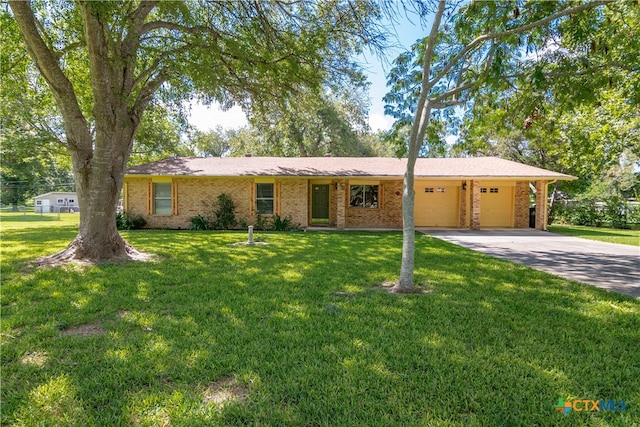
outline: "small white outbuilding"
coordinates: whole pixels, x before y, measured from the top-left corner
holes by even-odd
[[[40,213],[79,212],[77,193],[73,192],[51,192],[43,194],[34,197],[34,213]]]

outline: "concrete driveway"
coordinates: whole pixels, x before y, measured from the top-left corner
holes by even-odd
[[[555,275],[589,284],[636,298],[640,298],[640,246],[621,245],[570,237],[532,229],[486,229],[480,230],[458,229],[434,229],[427,228],[418,230],[437,238],[496,257],[523,264]]]

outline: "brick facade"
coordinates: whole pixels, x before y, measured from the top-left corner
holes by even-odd
[[[463,181],[460,189],[459,218],[458,227],[462,228],[467,226],[467,203],[468,191],[467,187],[468,185],[467,181]]]
[[[480,186],[480,181],[476,180],[471,180],[470,213],[470,218],[469,227],[472,229],[479,229],[481,224],[480,211],[480,203],[481,199]]]
[[[516,182],[514,198],[514,228],[529,228],[529,195],[530,191],[529,186],[529,182],[523,181]]]
[[[290,216],[294,225],[299,225],[303,227],[308,226],[309,210],[309,187],[307,179],[297,178],[285,178],[287,179],[277,180],[281,183],[280,188],[280,215],[283,217]]]
[[[210,204],[216,201],[218,195],[224,193],[230,196],[236,205],[236,219],[245,221],[250,225],[255,222],[255,181],[260,178],[248,177],[231,177],[227,178],[205,177],[175,177],[171,178],[173,193],[174,215],[155,215],[151,213],[152,205],[150,201],[153,178],[129,176],[125,178],[124,195],[126,210],[144,217],[149,228],[187,229],[190,225],[190,219],[199,214],[206,214],[209,210],[202,201]],[[379,181],[380,201],[378,208],[349,207],[349,179],[337,178],[321,182],[329,184],[329,225],[338,229],[371,227],[372,228],[402,228],[402,179],[386,180]],[[309,226],[311,205],[311,184],[315,180],[299,177],[273,178],[276,199],[275,210],[282,216],[291,216],[293,224],[305,227]],[[479,180],[466,180],[466,189],[460,189],[459,227],[481,228],[482,224],[480,216],[480,188],[482,184]],[[514,200],[514,227],[526,229],[529,225],[529,181],[519,181],[515,183]],[[544,185],[538,185],[538,194],[546,188],[546,181]],[[536,227],[546,230],[546,223],[543,228],[537,218]],[[538,200],[544,200],[546,193],[537,195]]]
[[[347,202],[348,182],[347,180],[338,180],[336,187],[335,199],[336,215],[336,227],[339,229],[344,229],[346,226],[346,206]]]
[[[333,227],[337,227],[337,203],[336,205],[337,196],[338,182],[337,180],[333,180],[330,185],[329,196],[329,225]]]
[[[177,215],[153,215],[148,208],[149,192],[150,178],[131,178],[127,177],[124,196],[127,210],[133,213],[142,215],[147,222],[147,228],[159,228],[182,229],[189,228],[191,218],[199,214],[207,214],[212,208],[205,206],[216,201],[219,194],[224,193],[231,197],[236,207],[235,213],[238,220],[244,220],[250,225],[255,222],[255,214],[253,206],[253,187],[255,183],[254,178],[227,178],[223,179],[209,178],[173,178],[175,192],[172,196],[177,202]],[[276,194],[280,196],[275,206],[281,216],[291,216],[293,224],[304,226],[308,226],[308,195],[307,180],[300,178],[288,178],[274,181],[276,185]]]
[[[401,198],[402,192],[402,180],[395,180],[393,181],[380,181],[380,192],[379,196],[380,200],[379,206],[375,208],[349,207],[349,199],[345,197],[346,228],[370,227],[377,228],[402,228],[402,202]]]

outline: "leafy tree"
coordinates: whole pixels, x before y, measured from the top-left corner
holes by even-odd
[[[335,81],[347,80],[357,68],[349,58],[364,45],[381,41],[374,22],[379,12],[366,0],[324,3],[275,1],[271,2],[170,2],[138,1],[60,3],[13,1],[9,3],[12,12],[1,12],[15,20],[31,58],[50,89],[59,111],[65,138],[61,143],[70,152],[81,214],[79,233],[67,249],[48,260],[62,262],[72,259],[99,261],[122,258],[134,259],[142,256],[118,234],[114,220],[125,169],[132,152],[133,142],[146,112],[153,103],[179,110],[183,102],[197,96],[205,102],[217,101],[226,106],[237,103],[248,111],[267,104],[270,99],[284,98],[305,88],[317,88],[330,77]]]
[[[195,131],[191,138],[198,155],[207,156],[242,156],[248,154],[259,156],[322,156],[329,153],[335,156],[391,156],[394,152],[389,143],[383,140],[384,133],[371,133],[368,128],[367,117],[368,102],[363,93],[354,91],[348,94],[344,92],[340,98],[326,94],[321,97],[307,93],[299,93],[279,107],[265,112],[254,112],[249,126],[241,129],[230,129],[224,130],[220,127],[207,132]]]
[[[70,163],[59,143],[64,137],[54,100],[49,92],[43,89],[41,80],[37,72],[31,65],[27,55],[21,44],[18,29],[7,15],[3,14],[0,18],[0,25],[3,29],[0,38],[0,71],[3,77],[3,83],[0,87],[0,112],[2,132],[0,134],[0,176],[2,189],[1,198],[3,204],[12,204],[14,210],[18,210],[18,205],[38,194],[50,191],[69,191],[73,189]]]
[[[221,157],[232,154],[232,141],[242,131],[233,129],[223,129],[222,126],[217,126],[216,129],[205,132],[197,130],[191,134],[191,139],[196,151],[199,156],[208,157]]]
[[[313,90],[301,91],[293,97],[282,102],[275,108],[254,110],[249,119],[252,126],[261,136],[263,147],[259,150],[281,156],[317,157],[329,154],[336,156],[369,156],[374,153],[363,141],[363,137],[368,131],[367,115],[369,102],[359,87],[349,86],[347,90],[331,93],[326,89],[320,92]]]
[[[577,4],[567,1],[543,2],[508,1],[459,3],[442,0],[432,3],[421,3],[420,14],[431,14],[432,22],[428,36],[414,45],[411,51],[401,55],[396,60],[389,76],[391,91],[387,97],[388,109],[398,120],[412,124],[407,146],[407,167],[404,179],[403,204],[403,251],[400,278],[394,290],[398,292],[411,292],[414,288],[413,278],[415,241],[414,206],[414,168],[433,118],[455,124],[455,114],[451,111],[453,107],[470,103],[476,97],[496,91],[508,91],[512,85],[509,76],[521,75],[522,51],[531,48],[540,48],[563,33],[563,23],[574,19],[587,21],[590,27],[600,22],[602,14],[586,12],[611,1],[597,1]]]
[[[134,136],[133,147],[128,164],[142,164],[166,158],[173,155],[182,156],[195,156],[195,149],[183,139],[190,129],[183,111],[175,111],[157,102],[156,102],[149,105]]]
[[[1,35],[0,66],[3,76],[8,76],[0,87],[0,107],[3,131],[0,136],[2,159],[0,166],[2,177],[2,202],[14,204],[14,209],[32,196],[49,191],[74,191],[74,183],[70,158],[64,147],[66,138],[60,114],[55,101],[45,82],[31,61],[25,49],[17,24],[10,14],[5,13],[0,15],[3,31]],[[173,112],[156,101],[149,106],[134,139],[133,149],[130,159],[130,163],[142,163],[160,159],[172,155],[193,155],[192,151],[182,142],[181,136],[187,128],[183,112]]]
[[[562,191],[576,194],[598,183],[624,180],[624,164],[637,157],[640,150],[640,118],[637,113],[638,98],[640,94],[640,69],[636,59],[640,52],[640,45],[635,37],[629,37],[640,29],[640,11],[629,2],[615,2],[600,12],[602,17],[598,25],[587,25],[588,19],[574,19],[563,23],[563,33],[553,41],[554,50],[545,46],[542,50],[528,53],[534,59],[521,64],[525,71],[512,76],[511,90],[484,94],[476,98],[465,118],[460,140],[453,149],[455,153],[470,154],[491,154],[538,166],[560,170],[580,177],[578,182],[562,182]],[[612,173],[621,174],[618,180]]]

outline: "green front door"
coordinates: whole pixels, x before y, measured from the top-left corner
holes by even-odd
[[[312,223],[328,223],[329,217],[329,185],[322,185],[314,184],[312,187]]]

